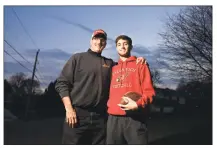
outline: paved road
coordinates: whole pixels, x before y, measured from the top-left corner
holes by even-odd
[[[171,117],[165,117],[163,118],[154,118],[150,119],[148,123],[149,133],[149,143],[156,145],[160,144],[160,145],[164,144],[171,145],[169,144],[178,145],[182,144],[185,145],[191,145],[189,144],[196,145],[201,144],[212,145],[212,126],[211,122],[207,122],[207,121],[198,117],[175,117],[177,118]],[[19,121],[5,122],[4,127],[5,125],[4,132],[4,138],[5,144],[13,145],[16,144],[16,145],[23,144],[21,145],[31,144],[38,145],[36,144],[49,145],[56,145],[61,144],[62,126],[63,118],[51,118],[53,119],[48,119],[35,121],[31,121],[27,122]]]

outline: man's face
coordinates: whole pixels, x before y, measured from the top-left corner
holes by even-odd
[[[132,48],[129,44],[127,40],[120,39],[120,41],[119,39],[116,45],[117,50],[119,55],[122,57],[129,57],[131,49]]]
[[[106,46],[106,42],[105,38],[104,38],[100,36],[95,36],[97,37],[93,37],[90,43],[91,45],[91,50],[95,51],[93,52],[101,53]]]

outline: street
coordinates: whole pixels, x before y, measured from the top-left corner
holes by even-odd
[[[212,123],[205,120],[199,117],[180,117],[164,116],[166,117],[151,118],[148,123],[149,137],[149,145],[162,145],[164,144],[169,145],[196,145],[200,144],[211,145],[212,143]],[[33,145],[57,145],[61,144],[62,128],[63,118],[54,118],[50,119],[40,120],[26,122],[18,120],[17,121],[5,122],[4,134],[4,144],[7,145],[28,145],[26,144]]]

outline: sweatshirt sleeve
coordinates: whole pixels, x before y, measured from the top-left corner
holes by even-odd
[[[72,56],[67,62],[64,66],[61,72],[59,77],[57,79],[55,86],[56,91],[58,92],[61,98],[68,96],[70,96],[70,89],[72,88],[73,84],[74,71],[76,63],[75,56]]]
[[[150,72],[149,68],[146,64],[142,64],[140,68],[139,74],[141,87],[142,87],[142,97],[136,102],[139,107],[145,107],[146,104],[151,103],[152,103],[153,99],[152,97],[155,95],[155,91],[154,90],[152,81]]]

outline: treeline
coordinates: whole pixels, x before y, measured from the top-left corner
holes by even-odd
[[[16,116],[21,119],[25,119],[27,114],[28,119],[32,119],[43,118],[51,117],[64,116],[65,114],[63,105],[61,101],[61,99],[57,92],[55,90],[55,82],[51,82],[48,86],[44,91],[40,89],[40,83],[34,79],[33,84],[31,89],[31,79],[27,77],[24,73],[17,73],[9,78],[9,80],[5,79],[4,82],[4,108],[8,109],[9,110]]]

